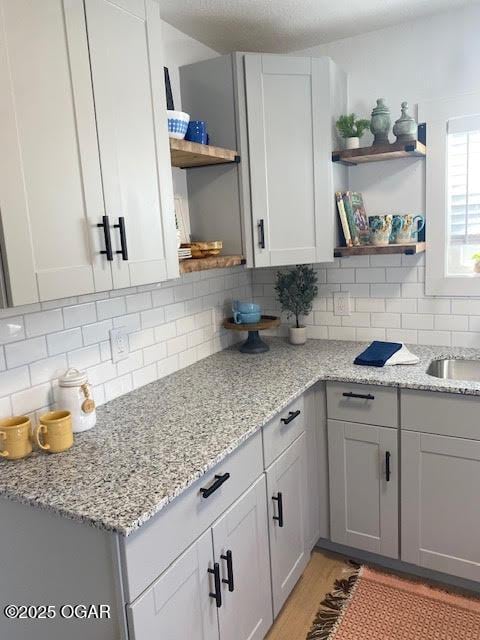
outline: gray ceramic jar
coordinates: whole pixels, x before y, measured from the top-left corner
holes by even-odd
[[[390,110],[385,104],[385,100],[382,98],[377,98],[377,106],[372,110],[370,130],[374,136],[373,145],[382,145],[389,144],[389,140],[388,135],[391,127]]]
[[[394,123],[393,132],[397,139],[397,142],[402,143],[417,140],[417,132],[418,130],[416,121],[408,112],[408,102],[401,102],[401,117]]]

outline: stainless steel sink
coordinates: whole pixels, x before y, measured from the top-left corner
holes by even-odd
[[[438,378],[447,379],[471,381],[480,381],[480,360],[443,359],[439,359],[431,362],[426,372],[427,374]]]

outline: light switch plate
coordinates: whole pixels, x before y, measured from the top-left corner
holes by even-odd
[[[341,316],[351,316],[351,307],[350,292],[346,291],[342,291],[333,293],[334,303],[334,315]]]
[[[127,358],[129,354],[129,350],[128,339],[125,327],[118,327],[110,330],[110,343],[111,347],[112,359],[113,363],[123,360]]]

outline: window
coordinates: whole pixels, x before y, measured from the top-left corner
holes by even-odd
[[[419,106],[419,121],[426,121],[427,127],[426,193],[427,245],[426,293],[434,295],[480,295],[480,274],[475,271],[474,254],[480,254],[480,92],[442,100],[432,101]]]
[[[447,129],[447,200],[448,222],[447,273],[452,276],[472,276],[474,264],[472,257],[476,253],[480,254],[480,118],[469,117],[450,120]]]

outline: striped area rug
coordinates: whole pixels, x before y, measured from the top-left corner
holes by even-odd
[[[334,589],[322,602],[307,640],[480,640],[480,599],[448,592],[417,581],[400,577],[363,566],[355,566],[348,578],[336,581]]]

